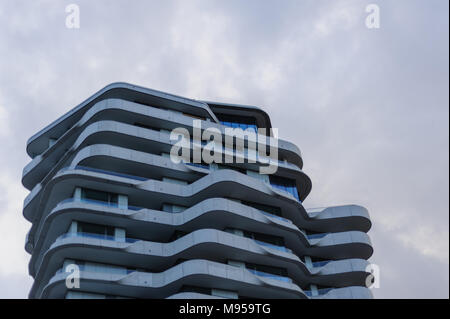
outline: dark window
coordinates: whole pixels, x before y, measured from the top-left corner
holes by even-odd
[[[289,193],[294,196],[298,201],[299,199],[298,191],[297,189],[295,180],[290,179],[271,175],[270,178],[270,182],[273,187],[277,188]]]
[[[103,235],[108,236],[114,236],[114,227],[95,224],[80,222],[78,222],[78,232],[93,234]]]
[[[100,201],[112,204],[117,204],[118,202],[118,196],[119,195],[106,192],[94,190],[92,189],[82,189],[82,193],[81,195],[82,199],[86,199],[91,200]]]
[[[170,241],[174,241],[186,235],[187,234],[188,234],[187,232],[176,230],[172,235],[170,239]]]
[[[255,240],[260,241],[279,246],[285,246],[284,239],[281,237],[259,233],[244,231],[244,236]]]
[[[246,263],[246,268],[248,269],[262,272],[279,276],[282,276],[287,277],[288,274],[287,273],[286,269],[282,268],[264,265],[255,264],[251,263]]]
[[[155,127],[141,123],[136,122],[132,125],[137,126],[142,128],[149,129],[155,131],[160,131],[160,128]]]
[[[182,258],[178,258],[173,265],[174,266],[182,263],[188,261],[188,259]]]
[[[242,204],[252,207],[256,209],[261,210],[265,212],[270,213],[274,215],[282,217],[281,210],[279,207],[270,206],[268,205],[264,205],[259,203],[249,202],[243,201]]]

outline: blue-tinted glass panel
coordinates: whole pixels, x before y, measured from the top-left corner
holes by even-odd
[[[236,128],[240,128],[244,130],[249,129],[252,131],[257,132],[257,127],[255,124],[251,124],[243,123],[236,121],[231,122],[227,121],[220,121],[221,124],[229,127]]]
[[[284,191],[290,194],[300,201],[299,198],[295,180],[274,176],[271,176],[270,179],[271,186]]]

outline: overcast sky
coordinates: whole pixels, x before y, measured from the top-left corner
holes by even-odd
[[[304,156],[304,170],[313,180],[312,192],[304,203],[308,207],[356,203],[368,207],[373,223],[370,233],[375,251],[371,261],[381,267],[380,288],[373,291],[377,298],[449,298],[449,97],[448,0],[385,0],[207,1],[127,1],[123,0],[53,1],[0,0],[0,236],[0,298],[26,298],[32,282],[27,270],[29,256],[24,250],[25,235],[31,226],[22,216],[23,200],[28,193],[21,184],[22,169],[30,160],[25,153],[26,139],[110,82],[122,81],[197,99],[257,105],[269,113],[280,137],[298,144]],[[80,29],[66,29],[66,4],[77,3],[80,9]],[[365,6],[374,2],[380,7],[380,29],[367,29]]]

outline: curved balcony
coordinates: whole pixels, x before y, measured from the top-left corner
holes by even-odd
[[[257,107],[213,102],[197,101],[124,83],[113,83],[98,92],[29,139],[26,150],[33,160],[23,169],[22,184],[31,191],[24,202],[23,216],[33,224],[26,237],[25,250],[32,254],[28,270],[35,280],[29,296],[35,298],[120,296],[126,298],[209,298],[225,297],[330,299],[335,298],[372,298],[371,292],[366,287],[368,259],[374,251],[367,233],[371,226],[368,209],[355,205],[305,209],[302,203],[311,190],[311,179],[302,171],[303,161],[299,148],[290,142],[278,140],[278,159],[269,161],[279,167],[274,175],[262,175],[258,173],[259,168],[267,165],[267,157],[249,161],[257,152],[246,148],[239,150],[227,144],[218,144],[222,156],[238,159],[233,163],[222,165],[207,165],[185,162],[173,163],[168,156],[175,142],[170,140],[170,131],[181,126],[194,136],[194,120],[201,121],[201,129],[216,128],[223,138],[230,133],[225,126],[255,129],[261,127],[269,128],[266,135],[237,135],[232,143],[259,138],[273,142],[270,119],[267,113]],[[65,283],[66,274],[61,268],[71,263],[79,264],[81,272],[81,290],[67,290]],[[192,139],[190,143],[201,150],[208,143]]]
[[[36,248],[30,261],[30,273],[34,273],[35,258],[39,258],[42,247],[47,247],[54,241],[57,236],[66,230],[72,220],[76,220],[101,223],[106,216],[111,223],[119,225],[135,233],[137,229],[146,229],[140,233],[140,238],[145,238],[149,240],[159,240],[170,237],[174,230],[177,229],[188,232],[202,228],[207,228],[213,225],[219,229],[224,229],[228,227],[243,228],[249,231],[261,232],[284,238],[286,243],[298,256],[307,255],[320,257],[341,259],[348,258],[368,258],[372,250],[366,234],[358,232],[353,232],[330,234],[325,243],[323,242],[318,245],[311,244],[297,227],[290,222],[283,221],[277,218],[269,217],[268,212],[264,214],[259,210],[229,200],[216,198],[203,201],[180,213],[169,213],[132,206],[128,209],[119,208],[113,204],[89,200],[83,201],[65,200],[52,211],[44,220],[41,227],[38,231],[38,239]],[[152,229],[153,238],[147,234],[149,229]]]
[[[172,198],[180,198],[180,203],[184,203],[192,205],[211,196],[216,196],[220,194],[225,197],[231,191],[233,192],[232,196],[239,198],[244,191],[246,192],[245,200],[252,199],[256,202],[266,202],[268,205],[274,203],[281,206],[297,225],[302,224],[307,226],[310,222],[302,219],[298,213],[299,207],[301,212],[302,206],[297,202],[287,200],[289,196],[278,195],[265,183],[243,174],[237,172],[226,170],[216,171],[189,185],[179,185],[151,180],[144,182],[126,178],[113,176],[107,174],[90,172],[79,170],[70,170],[59,173],[47,186],[43,194],[44,198],[51,198],[51,201],[44,200],[47,206],[39,209],[33,204],[34,194],[31,194],[29,199],[25,201],[24,215],[27,216],[27,212],[40,212],[45,215],[35,217],[40,219],[46,216],[47,207],[56,206],[57,202],[62,200],[61,196],[69,197],[73,191],[74,183],[85,183],[87,176],[91,180],[90,185],[94,182],[99,184],[100,189],[105,186],[104,181],[109,180],[107,185],[122,183],[125,187],[124,191],[129,190],[128,195],[134,197],[138,200],[142,197],[142,201],[147,202],[149,197],[160,196],[154,199],[156,203],[162,204],[161,196],[172,196]],[[52,191],[57,183],[58,196],[52,196]],[[30,234],[34,235],[35,230],[38,226],[38,223],[34,223]],[[230,182],[234,186],[231,188],[227,186]],[[238,191],[242,188],[241,192]]]
[[[105,293],[135,298],[165,298],[177,293],[182,285],[195,285],[201,284],[205,287],[235,291],[239,294],[246,295],[252,295],[256,298],[307,298],[306,294],[297,285],[262,276],[256,275],[245,269],[206,260],[189,260],[160,273],[149,273],[136,271],[127,275],[109,273],[89,272],[80,271],[80,287],[94,293],[106,294]],[[37,298],[53,298],[65,295],[67,289],[65,285],[67,273],[61,272],[55,274]]]
[[[171,112],[147,106],[121,100],[107,100],[98,103],[84,115],[82,119],[66,132],[51,146],[40,155],[35,157],[24,169],[23,174],[23,182],[25,187],[30,188],[34,185],[27,177],[31,172],[39,167],[41,167],[37,173],[39,177],[33,179],[41,180],[55,164],[60,161],[60,158],[69,155],[90,135],[102,132],[101,127],[104,126],[104,132],[128,134],[131,137],[136,137],[135,143],[128,143],[127,146],[140,144],[139,139],[146,138],[165,144],[173,144],[169,138],[169,134],[145,128],[139,128],[131,124],[137,121],[148,118],[151,121],[159,120],[162,123],[170,123],[164,128],[168,130],[178,127],[183,127],[192,130],[192,118]],[[286,141],[278,140],[279,155],[290,160],[283,165],[301,169],[302,165],[301,155],[296,147]],[[225,129],[219,125],[205,121],[202,124],[202,128],[214,127],[222,131]],[[118,119],[127,122],[117,122]],[[108,122],[113,125],[106,126]],[[116,114],[121,112],[125,114]],[[280,165],[284,162],[279,162]]]
[[[31,137],[27,142],[27,152],[31,157],[35,154],[40,154],[47,149],[48,143],[48,139],[53,136],[61,136],[67,131],[67,127],[72,127],[95,105],[101,103],[107,104],[107,101],[113,99],[120,99],[127,102],[137,100],[144,104],[136,103],[143,106],[154,105],[157,107],[162,106],[168,109],[197,113],[213,120],[219,122],[206,103],[142,87],[122,82],[116,82],[108,85],[87,99],[70,111]]]

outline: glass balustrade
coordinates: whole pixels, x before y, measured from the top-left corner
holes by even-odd
[[[283,246],[281,246],[265,242],[257,240],[254,241],[260,245],[275,249],[281,251],[285,252],[292,253],[292,250],[289,249]]]
[[[274,214],[272,214],[268,212],[262,211],[264,210],[259,210],[259,212],[267,216],[280,220],[285,222],[292,223],[292,221],[290,221],[290,220]]]
[[[326,260],[328,261],[322,261],[314,262],[312,263],[313,267],[322,267],[326,265],[332,261],[330,260]]]
[[[334,288],[324,288],[322,289],[318,289],[317,292],[318,293],[317,296],[325,295],[326,294],[332,290]],[[304,292],[307,296],[311,297],[313,296],[312,291],[308,290],[310,291],[304,291]]]
[[[253,124],[249,124],[226,121],[220,121],[221,124],[228,127],[236,128],[240,128],[243,130],[249,129],[254,132],[257,133],[257,126]]]
[[[248,271],[256,275],[261,277],[265,277],[281,281],[283,282],[292,283],[292,279],[291,278],[279,275],[277,275],[265,272],[246,268]]]
[[[109,207],[113,207],[118,208],[118,204],[116,203],[107,202],[96,200],[83,198],[81,199],[69,198],[60,202],[59,205],[67,203],[77,202],[81,202],[91,204]],[[146,208],[135,206],[129,205],[128,204],[127,209],[137,211],[141,210]]]
[[[208,170],[210,169],[209,165],[207,165],[199,163],[195,163],[185,162],[186,165],[194,166],[195,167],[202,168]]]
[[[110,175],[115,176],[133,179],[141,181],[145,181],[149,179],[139,176],[133,175],[115,172],[113,171],[106,170],[95,168],[83,166],[76,166],[75,169],[77,169],[94,172],[102,173]]]
[[[317,239],[322,238],[329,234],[330,233],[320,233],[316,234],[311,234],[307,235],[307,239]]]
[[[58,237],[57,241],[58,240],[66,238],[78,237],[91,238],[99,239],[104,240],[115,241],[120,242],[121,240],[120,238],[116,238],[115,236],[100,234],[88,233],[82,232],[78,232],[76,233],[65,233]],[[140,240],[137,239],[127,238],[126,239],[125,237],[125,242],[128,243],[134,243]]]
[[[134,269],[129,269],[116,267],[100,266],[95,266],[77,265],[80,271],[89,272],[101,273],[108,274],[130,274],[137,271]],[[64,268],[60,268],[55,272],[56,274],[65,273],[72,273],[64,270]]]

